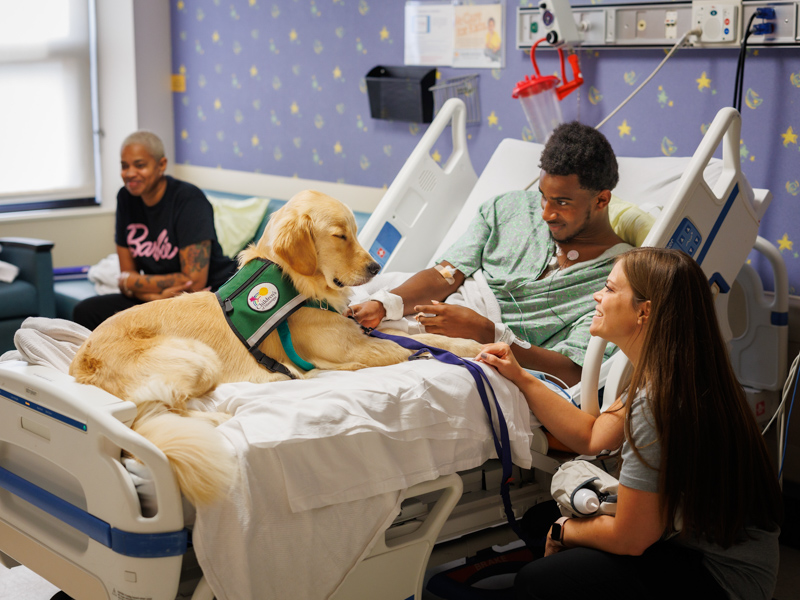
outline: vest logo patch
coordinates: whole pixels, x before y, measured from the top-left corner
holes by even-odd
[[[247,303],[250,308],[258,312],[265,312],[270,310],[278,303],[280,294],[276,286],[270,283],[259,283],[251,289],[248,295]]]

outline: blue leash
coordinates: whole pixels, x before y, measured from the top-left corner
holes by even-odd
[[[473,362],[461,358],[448,351],[435,347],[425,345],[412,338],[391,335],[375,330],[370,330],[369,335],[394,342],[407,349],[416,351],[409,359],[410,360],[424,352],[428,352],[437,360],[446,364],[466,367],[475,381],[477,389],[488,418],[496,452],[502,466],[501,495],[507,520],[510,526],[517,536],[533,551],[535,547],[527,535],[523,533],[516,521],[511,504],[510,493],[510,485],[513,481],[512,472],[512,462],[507,424],[493,388],[482,368]],[[487,386],[491,392],[495,407],[500,434],[499,439],[493,424],[491,405],[486,390]]]

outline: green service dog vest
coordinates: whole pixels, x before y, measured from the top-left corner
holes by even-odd
[[[273,372],[278,372],[294,379],[294,375],[282,364],[263,353],[259,348],[262,341],[277,328],[285,352],[296,365],[305,370],[313,369],[314,365],[302,359],[294,349],[287,320],[292,313],[305,306],[321,307],[318,301],[311,301],[297,291],[289,279],[283,276],[281,269],[273,262],[262,259],[254,259],[237,271],[215,294],[223,310],[227,322],[240,341],[244,344],[260,365]]]

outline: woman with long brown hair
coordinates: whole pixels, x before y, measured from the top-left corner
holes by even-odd
[[[619,598],[675,598],[677,593],[692,598],[770,598],[777,579],[779,525],[782,518],[781,490],[754,417],[732,369],[716,317],[713,300],[706,277],[695,261],[680,251],[639,247],[620,256],[603,289],[594,295],[597,305],[590,332],[620,347],[635,367],[627,392],[596,419],[561,399],[519,366],[506,346],[497,343],[485,347],[480,359],[496,368],[522,390],[532,411],[553,436],[582,455],[623,447],[616,515],[557,520],[548,533],[545,557],[522,568],[514,584],[519,599],[569,598],[602,591]]]

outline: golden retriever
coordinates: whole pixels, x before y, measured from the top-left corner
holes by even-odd
[[[195,505],[211,502],[226,491],[236,470],[230,451],[214,427],[228,418],[225,414],[187,410],[187,401],[211,392],[218,384],[228,382],[267,382],[287,378],[260,366],[228,325],[215,293],[199,292],[139,305],[114,315],[95,330],[77,352],[69,370],[77,382],[97,386],[118,397],[136,403],[139,411],[132,427],[164,452],[171,464],[183,493]],[[320,369],[350,370],[405,362],[411,352],[392,342],[367,336],[356,322],[341,315],[348,305],[349,287],[368,282],[380,268],[356,239],[357,226],[352,211],[339,201],[316,191],[303,191],[272,215],[261,239],[239,253],[239,266],[259,257],[275,262],[301,294],[327,303],[339,313],[304,306],[289,316],[288,322],[297,354]],[[475,357],[481,346],[477,342],[427,334],[413,337],[463,356]],[[307,375],[289,360],[275,330],[260,344],[261,351],[284,365],[300,379]]]

